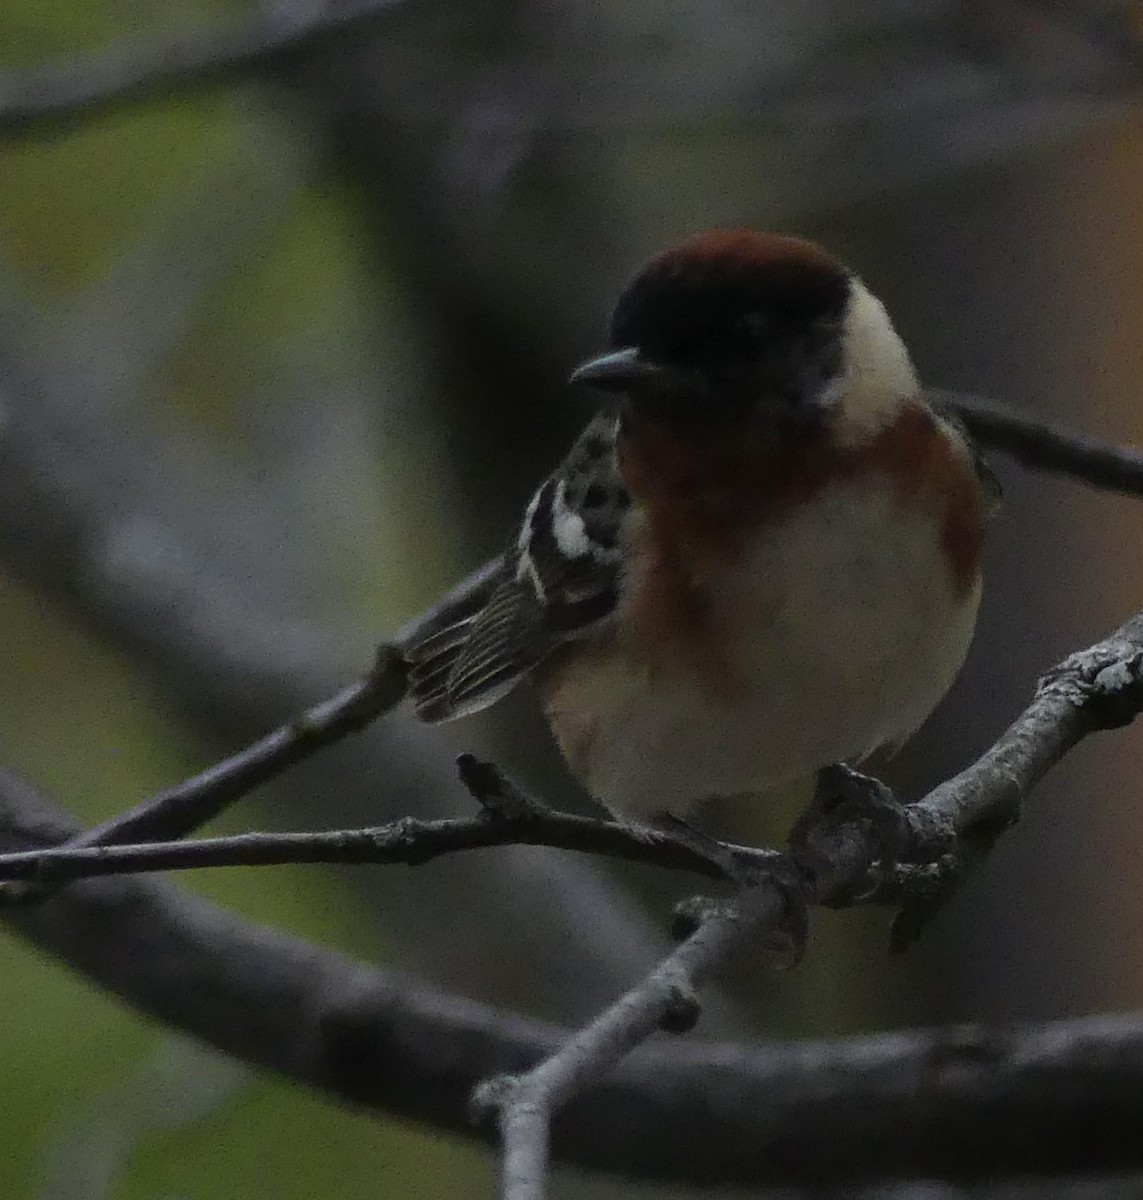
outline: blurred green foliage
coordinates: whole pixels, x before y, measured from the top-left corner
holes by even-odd
[[[483,1155],[442,1138],[349,1112],[281,1081],[255,1078],[158,1030],[9,936],[0,940],[0,973],[7,998],[0,1026],[0,1108],[0,1192],[6,1197],[107,1198],[359,1197],[461,1195],[466,1181],[485,1192]],[[59,135],[25,140],[0,148],[0,265],[21,299],[44,311],[62,310],[114,268],[140,234],[211,170],[235,170],[256,117],[222,91],[186,101],[147,104]],[[84,821],[95,821],[203,765],[209,755],[154,685],[41,597],[0,577],[0,759],[34,779]],[[240,429],[230,413],[230,398],[295,370],[302,356],[310,374],[333,374],[366,338],[351,229],[338,198],[298,188],[280,219],[251,245],[162,370],[163,421],[178,421],[240,454]],[[101,47],[123,37],[168,33],[239,12],[233,4],[166,5],[153,0],[95,4],[10,0],[0,10],[0,68],[22,66]],[[182,882],[247,915],[366,957],[379,956],[373,923],[343,880],[316,869],[204,874]],[[268,119],[261,131],[268,158],[289,154],[285,140]],[[257,811],[246,803],[231,827],[258,825]]]

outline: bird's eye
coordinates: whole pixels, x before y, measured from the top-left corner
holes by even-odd
[[[750,311],[741,316],[737,323],[737,331],[744,339],[751,343],[757,343],[767,334],[770,328],[770,321],[765,313],[758,311]]]

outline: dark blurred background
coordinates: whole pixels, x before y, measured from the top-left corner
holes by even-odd
[[[375,642],[500,546],[532,488],[590,412],[563,384],[571,364],[599,347],[610,297],[649,251],[704,225],[741,223],[816,236],[849,261],[888,304],[927,382],[990,393],[1034,414],[1122,442],[1139,438],[1143,336],[1143,7],[1117,3],[952,3],[939,0],[773,0],[763,5],[675,0],[393,0],[332,31],[299,36],[240,71],[167,83],[76,120],[5,124],[4,110],[46,63],[74,82],[100,53],[145,65],[155,46],[217,30],[220,45],[250,22],[323,28],[339,5],[7,0],[0,8],[0,742],[3,764],[23,771],[92,823],[239,746],[364,668]],[[19,942],[0,941],[0,1194],[54,1199],[488,1195],[492,1175],[484,1152],[403,1124],[374,1122],[147,1025]],[[816,1037],[945,1020],[1020,1022],[1143,1005],[1143,874],[1137,868],[1140,733],[1090,740],[1053,774],[982,873],[907,957],[889,957],[883,913],[820,914],[808,960],[793,974],[769,977],[745,965],[714,1000],[698,1036]],[[686,879],[521,848],[403,870],[271,869],[205,873],[181,881],[244,913],[481,998],[566,1022],[584,1018],[636,977],[662,948],[669,904],[694,886]],[[1120,622],[1143,598],[1139,505],[998,464],[1007,502],[992,534],[979,636],[954,693],[886,774],[909,795],[967,763],[1021,707],[1039,671]],[[330,827],[470,809],[450,767],[457,749],[487,753],[556,803],[581,807],[526,694],[484,718],[429,731],[400,716],[235,808],[222,829]],[[727,814],[741,839],[778,840],[794,813]],[[560,1195],[618,1195],[620,1184],[561,1176]]]

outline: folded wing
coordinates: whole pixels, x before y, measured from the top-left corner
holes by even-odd
[[[588,425],[558,469],[537,489],[485,603],[475,611],[468,611],[406,647],[411,695],[418,715],[428,722],[444,721],[478,711],[502,697],[560,644],[584,635],[610,618],[617,603],[620,537],[630,498],[615,464],[615,418],[601,413]]]

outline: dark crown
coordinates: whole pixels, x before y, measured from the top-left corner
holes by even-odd
[[[654,257],[622,293],[612,316],[609,339],[613,348],[636,347],[649,360],[700,368],[709,363],[747,362],[766,357],[771,347],[796,342],[837,339],[851,286],[848,270],[814,244],[797,238],[757,233],[747,229],[717,229],[696,236]]]

